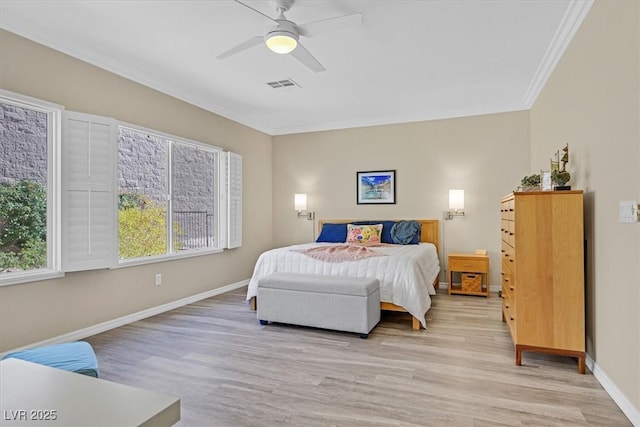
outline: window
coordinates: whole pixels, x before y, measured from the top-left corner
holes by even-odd
[[[172,144],[171,193],[171,210],[174,226],[173,251],[199,250],[218,246],[217,232],[215,225],[217,221],[216,215],[217,185],[217,153],[211,150],[176,142]]]
[[[242,157],[234,153],[223,152],[220,148],[125,124],[108,118],[75,112],[66,112],[63,139],[63,213],[63,270],[70,271],[119,267],[215,252],[241,246]]]
[[[118,153],[118,232],[119,238],[118,259],[127,259],[166,254],[169,246],[167,232],[169,183],[168,179],[169,151],[169,140],[129,129],[119,128]]]
[[[59,170],[60,130],[62,107],[42,101],[0,90],[0,284],[5,285],[60,276],[60,237],[59,210],[60,194]]]
[[[212,147],[120,125],[118,135],[118,257],[121,262],[149,257],[221,249],[223,244],[218,237],[219,210],[218,191],[220,176],[218,161],[221,151]]]
[[[61,106],[0,90],[0,286],[63,276],[65,272],[117,267],[216,252],[242,245],[242,158],[238,154],[223,151],[217,147],[127,125],[110,118],[63,110]]]

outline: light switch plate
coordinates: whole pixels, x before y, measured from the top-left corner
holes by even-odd
[[[633,223],[638,222],[638,205],[637,201],[633,200],[627,201],[620,201],[619,221],[625,223]]]

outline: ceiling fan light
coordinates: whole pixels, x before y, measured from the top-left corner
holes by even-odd
[[[276,53],[281,54],[285,54],[289,53],[294,50],[297,46],[297,40],[289,34],[285,33],[272,33],[266,40],[266,44],[270,50]]]

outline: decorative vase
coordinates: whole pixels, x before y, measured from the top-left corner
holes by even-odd
[[[561,171],[553,171],[551,175],[552,181],[554,185],[554,190],[569,190],[572,188],[566,185],[570,178],[570,173],[565,170]]]

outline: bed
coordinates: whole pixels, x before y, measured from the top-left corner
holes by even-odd
[[[315,259],[307,255],[308,251],[324,246],[337,245],[337,243],[309,243],[278,248],[264,252],[258,259],[248,286],[247,297],[252,309],[256,309],[257,284],[261,278],[276,272],[282,272],[364,277],[374,277],[380,280],[381,310],[407,312],[412,315],[412,326],[415,331],[426,326],[425,315],[431,305],[431,296],[435,295],[440,271],[440,264],[438,256],[438,239],[439,221],[430,219],[414,221],[420,222],[419,244],[373,246],[372,249],[383,254],[353,261],[331,262]],[[338,220],[319,220],[319,229],[321,234],[324,224],[340,224],[368,222],[372,224],[378,221]]]

